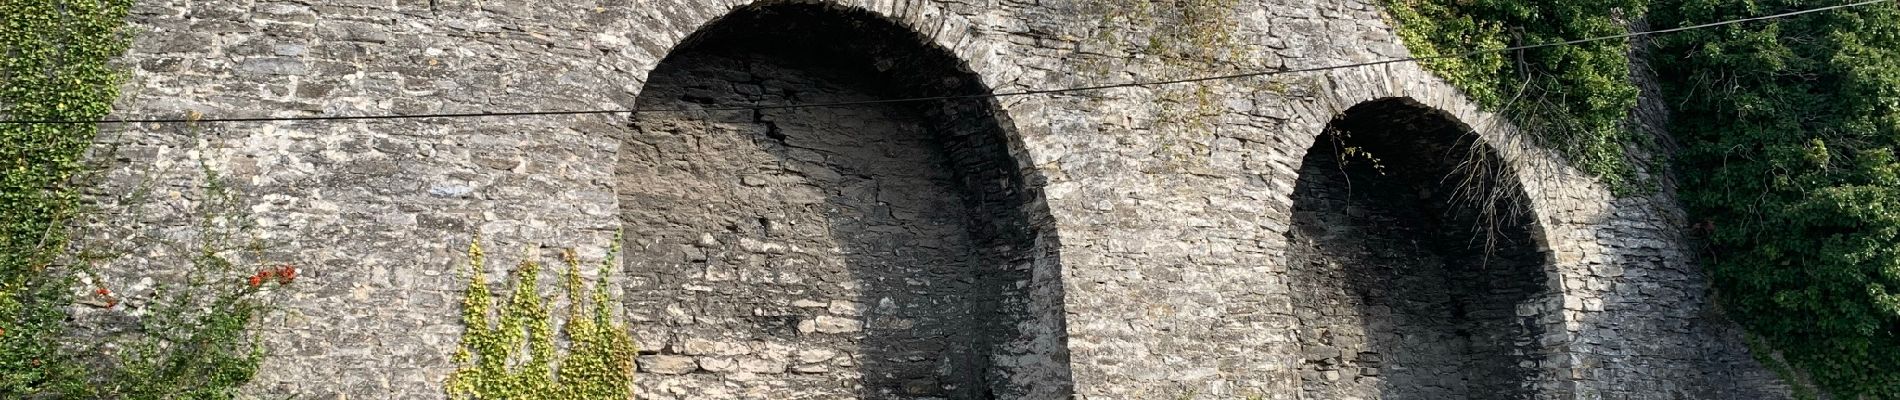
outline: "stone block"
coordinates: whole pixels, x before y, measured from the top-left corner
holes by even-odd
[[[667,375],[674,375],[687,373],[698,369],[698,365],[692,357],[668,355],[644,355],[638,357],[636,362],[640,372]]]

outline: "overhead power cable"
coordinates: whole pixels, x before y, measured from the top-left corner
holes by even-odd
[[[1168,85],[1280,75],[1475,56],[1490,53],[1500,53],[1666,34],[1750,22],[1785,18],[1808,14],[1891,2],[1896,0],[1866,0],[1859,2],[1658,30],[1628,33],[1538,44],[1516,46],[1443,55],[1421,56],[1327,66],[1273,70],[1170,80],[1144,81],[1052,89],[1038,89],[978,94],[918,97],[864,101],[655,109],[618,109],[551,111],[530,111],[340,116],[196,118],[108,119],[85,121],[38,120],[6,120],[0,124],[84,124],[107,123],[204,123],[227,122],[326,121],[539,116],[610,114],[671,113],[816,108],[933,101],[998,98]]]

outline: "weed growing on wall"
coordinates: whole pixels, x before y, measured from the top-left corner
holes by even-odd
[[[1566,156],[1574,165],[1593,174],[1618,193],[1633,193],[1649,184],[1634,180],[1635,169],[1625,152],[1627,146],[1647,144],[1621,124],[1635,106],[1639,91],[1630,78],[1629,46],[1624,41],[1603,41],[1512,52],[1487,52],[1476,56],[1435,59],[1423,64],[1483,107],[1501,112],[1516,125]],[[1388,10],[1396,23],[1398,33],[1415,57],[1428,57],[1497,50],[1516,45],[1536,44],[1625,33],[1627,21],[1647,9],[1645,0],[1387,0]]]
[[[67,307],[74,299],[77,271],[57,264],[68,237],[64,224],[78,211],[78,195],[68,181],[83,168],[83,155],[98,129],[92,124],[0,124],[0,398],[16,398],[31,394],[71,389],[85,373],[62,348]],[[0,0],[0,119],[94,120],[106,116],[118,94],[119,75],[107,62],[124,51],[129,43],[124,22],[131,0]]]
[[[541,265],[525,260],[514,269],[511,291],[506,298],[494,298],[485,275],[485,255],[478,241],[472,241],[468,250],[470,283],[465,292],[462,315],[466,328],[462,342],[452,359],[459,367],[451,376],[446,389],[453,399],[570,400],[622,400],[631,398],[637,352],[629,328],[614,320],[615,304],[607,294],[607,277],[618,251],[617,246],[600,265],[597,279],[589,286],[580,275],[580,262],[571,250],[562,254],[567,269],[562,276],[567,308],[560,331],[566,339],[565,352],[558,351],[553,319],[537,287]]]
[[[1888,3],[1771,21],[1691,31],[1660,38],[1660,75],[1676,114],[1671,129],[1683,146],[1678,156],[1682,185],[1680,197],[1710,244],[1702,259],[1721,302],[1734,318],[1835,398],[1900,399],[1900,245],[1900,161],[1894,152],[1900,147],[1900,6]],[[1813,2],[1786,0],[1658,0],[1652,16],[1659,26],[1683,26],[1815,7]]]
[[[87,335],[69,335],[68,340],[96,345],[79,348],[79,357],[89,371],[81,385],[71,385],[62,392],[69,399],[234,399],[255,374],[266,352],[250,329],[256,320],[274,309],[271,302],[302,273],[295,265],[267,262],[266,248],[241,196],[214,169],[200,165],[202,185],[186,218],[193,224],[183,240],[140,222],[146,218],[142,213],[125,211],[145,209],[149,183],[119,202],[124,210],[85,213],[71,259],[87,266],[118,262],[141,263],[157,268],[137,268],[149,272],[156,285],[149,294],[117,294],[88,266],[94,288],[88,296],[105,313],[134,317],[134,325]],[[119,306],[122,298],[139,297],[138,306]]]
[[[1159,59],[1154,70],[1158,75],[1143,78],[1152,80],[1179,79],[1209,76],[1254,67],[1243,60],[1243,47],[1236,37],[1238,0],[1092,0],[1084,8],[1101,16],[1101,26],[1094,39]],[[1163,128],[1175,130],[1186,135],[1210,136],[1216,117],[1227,111],[1217,91],[1218,83],[1209,81],[1186,85],[1157,86],[1160,102],[1156,115]],[[1178,141],[1165,141],[1163,146],[1172,146]]]

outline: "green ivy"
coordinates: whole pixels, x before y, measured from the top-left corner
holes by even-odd
[[[59,341],[65,333],[65,309],[71,302],[75,275],[54,265],[67,240],[63,223],[76,212],[78,195],[68,182],[83,166],[82,157],[98,128],[90,124],[0,124],[0,398],[16,398],[27,394],[68,390],[84,371],[61,352]],[[106,116],[118,94],[119,75],[108,63],[128,47],[125,19],[132,0],[0,0],[0,118],[35,120],[94,120]]]
[[[1388,10],[1397,23],[1399,35],[1416,57],[1433,57],[1487,51],[1479,55],[1438,59],[1425,62],[1425,66],[1482,106],[1500,112],[1529,133],[1563,153],[1575,165],[1595,175],[1618,193],[1632,193],[1649,185],[1634,179],[1635,170],[1625,152],[1626,146],[1647,144],[1622,124],[1635,105],[1639,91],[1630,79],[1629,46],[1623,41],[1608,41],[1507,52],[1494,51],[1513,46],[1546,43],[1626,33],[1624,22],[1645,10],[1647,0],[1389,0]]]
[[[85,156],[99,130],[95,124],[0,124],[0,398],[95,399],[231,399],[255,373],[264,353],[247,329],[268,308],[262,291],[294,281],[294,267],[253,267],[240,259],[258,259],[256,244],[236,238],[253,229],[238,198],[209,167],[203,170],[206,184],[197,208],[185,216],[198,223],[198,242],[173,247],[186,250],[178,259],[150,260],[185,271],[185,281],[162,281],[133,329],[103,337],[74,337],[67,310],[76,303],[89,303],[107,313],[121,312],[120,295],[96,279],[84,297],[75,297],[82,276],[93,275],[90,264],[146,250],[159,243],[141,240],[136,224],[94,224],[104,230],[75,234],[73,228],[112,213],[97,213],[80,204],[81,175],[93,169]],[[109,62],[127,49],[131,33],[125,22],[132,0],[0,0],[0,120],[84,121],[105,118],[117,96],[123,75]],[[112,243],[76,243],[71,237],[109,237]],[[126,198],[115,204],[136,209],[144,198]],[[240,277],[254,272],[252,283]]]
[[[1671,130],[1682,146],[1676,157],[1682,181],[1680,196],[1710,245],[1703,259],[1719,299],[1733,318],[1835,398],[1900,398],[1900,245],[1900,165],[1894,150],[1900,143],[1900,10],[1888,3],[1786,19],[1690,31],[1658,38],[1659,79],[1675,109]],[[1619,149],[1638,142],[1616,126],[1633,103],[1636,91],[1630,86],[1624,44],[1606,43],[1438,60],[1427,66],[1486,106],[1499,109],[1562,149],[1581,165],[1616,184],[1629,169]],[[1654,26],[1686,26],[1821,6],[1803,0],[1659,0],[1648,10],[1642,0],[1393,0],[1390,6],[1403,38],[1418,56],[1431,56],[1613,34],[1623,29],[1618,21],[1648,12]],[[1524,99],[1556,99],[1523,105]]]
[[[1678,160],[1682,174],[1681,198],[1707,236],[1710,247],[1704,258],[1713,285],[1730,314],[1835,398],[1900,399],[1900,165],[1894,150],[1900,143],[1900,8],[1888,3],[1779,20],[1691,31],[1660,39],[1660,73],[1677,115],[1672,130],[1682,144]],[[1822,4],[1798,0],[1674,0],[1657,3],[1653,18],[1659,26],[1682,26],[1811,8]]]
[[[514,272],[512,293],[497,304],[485,275],[485,257],[478,241],[472,241],[468,253],[471,277],[461,312],[467,330],[453,360],[459,367],[448,380],[447,391],[453,399],[477,399],[620,400],[631,399],[637,350],[628,328],[613,319],[614,304],[607,293],[607,278],[618,250],[617,246],[600,266],[599,276],[591,288],[581,280],[578,258],[570,251],[562,257],[568,268],[563,275],[568,306],[562,327],[568,343],[565,354],[557,351],[553,320],[537,288],[540,266],[531,260],[520,263]]]

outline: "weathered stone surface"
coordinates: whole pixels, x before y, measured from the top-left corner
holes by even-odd
[[[637,362],[640,372],[668,375],[674,375],[688,373],[698,368],[696,361],[691,357],[667,355],[646,355],[638,357]]]
[[[797,351],[797,362],[809,364],[823,362],[829,360],[836,356],[837,352],[827,349],[805,349]]]
[[[814,320],[815,332],[833,334],[857,332],[862,331],[862,322],[854,319],[825,316],[819,316]]]
[[[1533,345],[1540,332],[1563,329],[1562,325],[1542,326],[1517,312],[1546,302],[1559,291],[1545,285],[1541,256],[1535,246],[1524,194],[1505,184],[1515,179],[1489,150],[1476,147],[1464,126],[1413,102],[1389,100],[1361,104],[1344,112],[1306,155],[1294,193],[1294,229],[1290,234],[1289,281],[1308,369],[1323,372],[1321,380],[1303,379],[1306,398],[1374,398],[1397,399],[1482,398],[1511,399],[1533,397],[1531,383],[1543,380],[1533,369],[1519,367],[1561,351]],[[1337,379],[1337,374],[1376,376],[1389,369],[1378,381]]]
[[[1296,192],[1316,140],[1343,111],[1369,101],[1402,96],[1464,125],[1514,173],[1500,182],[1521,184],[1538,277],[1532,297],[1493,308],[1538,331],[1509,343],[1532,348],[1519,390],[1535,398],[1771,398],[1786,395],[1712,310],[1670,193],[1619,200],[1419,68],[1398,64],[1212,83],[1207,129],[1183,127],[1178,111],[1195,108],[1192,86],[1009,97],[997,101],[707,112],[712,106],[817,102],[1093,85],[1182,74],[1147,50],[1146,32],[1133,26],[1104,26],[1085,1],[825,1],[770,4],[835,4],[785,30],[722,20],[747,1],[416,1],[146,0],[132,17],[141,34],[122,64],[133,70],[116,117],[182,117],[187,111],[229,117],[688,107],[688,113],[608,115],[108,127],[104,138],[136,161],[113,182],[136,182],[146,168],[164,171],[157,184],[177,193],[163,209],[191,210],[189,171],[201,160],[228,171],[248,197],[273,256],[305,266],[284,313],[260,325],[272,353],[251,389],[262,397],[440,399],[459,327],[460,251],[474,232],[490,242],[492,277],[525,255],[503,249],[570,247],[597,261],[624,228],[623,268],[613,279],[642,349],[640,399],[894,398],[1171,399],[1190,392],[1204,398],[1298,398],[1313,380],[1338,388],[1434,385],[1454,394],[1447,376],[1397,369],[1428,354],[1473,354],[1470,335],[1458,346],[1354,347],[1371,333],[1404,331],[1456,336],[1455,324],[1374,324],[1407,313],[1313,278],[1363,266],[1289,263],[1300,223]],[[1234,65],[1249,69],[1302,68],[1407,56],[1373,1],[1259,0],[1237,4]],[[740,43],[795,43],[806,27],[890,27],[888,21],[918,34],[856,34],[815,44],[721,47],[686,38],[709,26]],[[1408,222],[1359,246],[1434,236],[1443,226]],[[1445,310],[1459,291],[1449,285],[1413,298],[1423,310]],[[1391,207],[1320,210],[1363,222],[1392,215]],[[135,282],[146,266],[133,259],[107,281]],[[1375,265],[1421,267],[1449,277],[1460,262]],[[1306,360],[1311,343],[1333,347],[1317,365]],[[1312,326],[1340,327],[1339,334],[1310,336]]]

